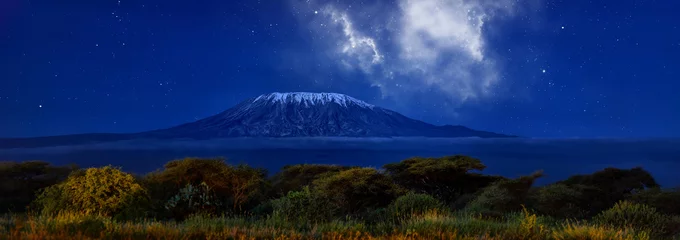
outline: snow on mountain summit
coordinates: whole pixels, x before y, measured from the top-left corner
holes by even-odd
[[[267,101],[275,103],[290,103],[303,104],[306,106],[312,106],[317,104],[324,105],[331,103],[335,103],[344,107],[348,107],[348,104],[356,105],[365,108],[373,109],[374,105],[369,104],[365,102],[344,94],[336,93],[322,93],[300,92],[291,92],[285,93],[275,92],[273,93],[261,95],[254,99],[253,103],[260,101]]]

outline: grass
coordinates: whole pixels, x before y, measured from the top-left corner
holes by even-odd
[[[468,214],[452,214],[432,211],[405,219],[378,222],[369,225],[359,221],[349,219],[317,224],[287,222],[273,217],[261,219],[237,217],[217,217],[211,218],[198,216],[190,218],[182,222],[143,220],[131,222],[118,222],[106,217],[69,213],[49,217],[39,216],[11,215],[0,218],[0,239],[283,239],[327,239],[342,240],[365,239],[498,239],[575,239],[611,239],[615,240],[650,239],[647,232],[606,227],[583,222],[556,221],[537,216],[526,211],[510,215],[503,219],[490,219]]]

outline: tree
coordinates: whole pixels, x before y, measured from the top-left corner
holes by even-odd
[[[521,210],[523,205],[526,201],[529,191],[536,179],[537,179],[543,176],[542,171],[538,171],[528,176],[523,176],[516,179],[507,179],[498,181],[483,189],[479,196],[472,201],[467,207],[469,210],[499,214]]]
[[[331,173],[335,173],[352,168],[352,167],[333,165],[311,164],[298,164],[296,165],[290,165],[284,166],[282,170],[272,177],[272,188],[276,191],[272,194],[276,197],[286,196],[289,191],[300,191],[305,186],[311,185],[314,180],[325,174]]]
[[[164,203],[187,185],[198,186],[204,183],[214,192],[216,199],[226,203],[220,205],[226,207],[231,206],[231,210],[241,211],[243,204],[259,193],[260,193],[265,184],[266,170],[253,168],[246,165],[240,165],[235,167],[227,164],[223,158],[211,158],[207,159],[193,158],[184,158],[186,159],[176,160],[167,163],[162,171],[158,171],[148,174],[145,178],[145,183],[149,188],[152,195],[160,203]],[[228,200],[232,202],[227,204]]]
[[[558,184],[562,184],[581,191],[584,201],[581,202],[579,207],[585,211],[589,217],[611,207],[616,203],[624,199],[634,193],[647,189],[660,187],[650,173],[639,167],[630,169],[606,168],[591,174],[585,175],[576,175],[571,177],[566,180],[557,182]]]
[[[330,200],[334,204],[345,213],[350,214],[359,213],[366,210],[379,208],[387,206],[391,202],[399,196],[406,192],[397,185],[388,177],[380,173],[376,169],[370,168],[354,168],[333,174],[328,174],[323,177],[318,179],[313,182],[314,191]]]
[[[141,213],[139,208],[143,206],[147,199],[146,191],[141,185],[137,183],[132,175],[123,172],[116,168],[109,166],[99,168],[89,168],[84,171],[77,171],[70,175],[67,180],[60,184],[49,187],[42,192],[36,201],[36,205],[46,214],[54,214],[63,211],[74,211],[86,214],[110,216],[130,216]]]
[[[71,172],[77,169],[75,165],[59,167],[53,166],[46,162],[40,161],[28,161],[24,162],[0,162],[0,213],[5,213],[6,211],[17,212],[21,212],[35,199],[37,191],[56,184],[66,179]]]
[[[389,176],[400,185],[416,192],[429,194],[438,198],[443,201],[450,203],[454,202],[461,195],[473,193],[487,186],[492,183],[505,178],[498,176],[490,176],[477,173],[471,173],[470,171],[479,171],[483,170],[487,167],[478,159],[466,156],[459,155],[436,158],[425,158],[417,157],[404,160],[398,163],[387,164],[383,166]]]
[[[242,211],[242,205],[263,189],[263,185],[265,185],[266,171],[262,169],[258,169],[245,165],[239,165],[230,172],[229,184],[228,189],[230,190],[233,201],[233,208]]]

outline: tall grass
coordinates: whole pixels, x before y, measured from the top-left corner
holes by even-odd
[[[526,211],[510,215],[502,219],[490,219],[469,214],[451,214],[440,211],[431,211],[398,221],[385,221],[368,224],[358,220],[347,219],[315,224],[311,226],[302,226],[271,217],[263,219],[258,219],[247,217],[216,217],[194,216],[182,222],[146,220],[130,222],[119,222],[107,217],[74,213],[64,213],[52,216],[29,216],[13,215],[0,218],[0,239],[334,239],[338,240],[365,239],[507,239],[529,240],[534,239],[611,239],[618,240],[639,239],[646,240],[651,238],[647,232],[630,229],[619,229],[587,223],[565,222],[546,224],[543,218]]]

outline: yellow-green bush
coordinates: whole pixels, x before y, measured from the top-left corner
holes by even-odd
[[[76,172],[70,176],[64,182],[47,188],[40,194],[34,205],[45,214],[55,214],[61,212],[73,211],[91,215],[97,215],[123,217],[141,217],[144,212],[143,208],[148,199],[145,189],[139,184],[135,180],[133,176],[110,166],[99,168],[90,168],[84,171],[80,171]]]
[[[655,236],[670,236],[678,233],[678,229],[676,227],[672,217],[660,213],[655,209],[646,205],[633,203],[626,201],[620,201],[611,208],[601,213],[594,218],[593,221],[598,224],[618,228],[627,228],[642,231],[646,231]]]
[[[446,212],[444,205],[437,199],[429,195],[425,194],[418,194],[410,192],[403,196],[398,197],[394,202],[389,205],[387,209],[391,217],[397,219],[402,219],[409,218],[415,215],[417,216],[422,215],[429,212],[436,212],[441,213]]]

